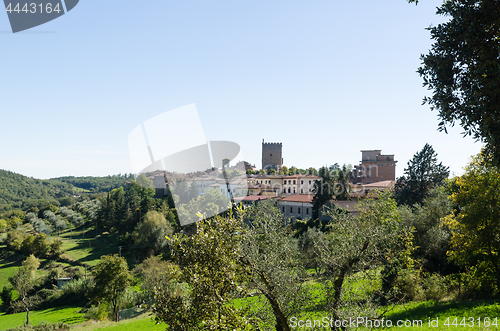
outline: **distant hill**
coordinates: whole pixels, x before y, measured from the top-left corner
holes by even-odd
[[[71,198],[75,192],[75,188],[71,184],[58,180],[41,180],[28,177],[10,171],[0,170],[0,211],[9,210],[15,208],[26,210],[34,206],[44,205],[51,203],[59,205],[58,199],[67,198]]]
[[[133,180],[134,178],[132,174],[126,175],[128,174],[122,175],[118,175],[109,176],[101,177],[94,177],[90,176],[82,177],[75,177],[71,176],[65,177],[61,177],[50,179],[63,182],[70,184],[87,192],[97,193],[104,192],[108,192],[116,188],[123,187],[125,186],[127,180]]]
[[[101,177],[73,177],[73,176],[54,178],[46,180],[41,180],[4,170],[0,170],[0,211],[8,211],[14,209],[28,210],[32,207],[37,207],[44,206],[50,203],[56,205],[66,205],[74,202],[73,196],[85,193],[97,193],[108,192],[116,188],[125,186],[127,180],[133,179],[133,175],[117,175]]]

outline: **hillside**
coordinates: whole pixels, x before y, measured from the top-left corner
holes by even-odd
[[[36,179],[5,170],[0,170],[0,211],[4,211],[14,209],[21,209],[26,210],[32,207],[52,203],[59,204],[58,199],[67,198],[72,197],[75,191],[73,185],[59,180],[44,180]]]
[[[126,181],[133,178],[132,174],[118,175],[99,177],[86,176],[84,177],[75,177],[71,176],[55,178],[44,180],[37,179],[5,170],[0,170],[0,211],[8,211],[14,209],[28,210],[32,207],[38,207],[46,205],[50,203],[56,205],[68,205],[74,202],[72,198],[74,194],[89,193],[97,193],[108,192],[116,188],[123,187],[126,185]]]
[[[119,174],[119,175],[100,177],[87,176],[83,177],[75,177],[71,176],[55,178],[51,180],[64,182],[73,185],[73,186],[92,193],[108,192],[116,188],[123,187],[126,185],[126,181],[134,179],[132,174],[126,175],[128,174],[123,175]]]

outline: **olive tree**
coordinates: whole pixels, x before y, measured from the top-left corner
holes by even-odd
[[[242,248],[240,261],[247,268],[243,269],[248,273],[248,286],[263,294],[259,298],[262,302],[257,308],[257,316],[266,321],[272,321],[274,331],[290,330],[289,318],[302,310],[309,297],[307,289],[304,284],[305,270],[301,262],[298,239],[293,238],[290,223],[274,205],[272,201],[267,201],[245,210],[244,217],[249,227],[242,235]]]
[[[405,240],[401,239],[409,233],[400,227],[400,218],[395,201],[391,199],[389,192],[383,192],[359,204],[359,215],[355,217],[348,216],[344,213],[328,215],[333,219],[329,226],[329,232],[317,236],[314,245],[321,262],[322,267],[325,271],[327,292],[326,301],[327,306],[332,313],[333,320],[339,320],[346,317],[347,308],[352,312],[353,306],[349,306],[349,300],[353,297],[352,293],[347,293],[346,286],[346,281],[349,276],[361,271],[365,271],[390,262],[391,257],[406,251]],[[368,299],[365,303],[368,307],[370,303]]]

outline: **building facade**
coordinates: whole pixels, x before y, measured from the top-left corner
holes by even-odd
[[[381,150],[361,150],[362,154],[362,159],[359,165],[355,166],[353,171],[351,173],[351,182],[354,184],[367,184],[385,181],[395,181],[396,177],[396,162],[393,155],[385,155],[381,154]]]
[[[262,169],[274,168],[274,169],[278,170],[282,167],[283,163],[282,150],[282,143],[266,143],[263,139],[262,146]]]

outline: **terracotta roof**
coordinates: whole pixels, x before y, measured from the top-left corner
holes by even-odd
[[[290,196],[281,199],[281,201],[298,202],[304,202],[311,203],[314,195],[310,194],[298,194]]]
[[[268,196],[254,195],[251,195],[247,196],[235,199],[233,200],[250,201],[256,201],[265,200],[269,198],[278,198],[275,196]]]
[[[385,181],[376,182],[372,183],[363,185],[362,186],[370,188],[373,187],[381,187],[385,188],[392,187],[395,185],[395,181],[389,180]]]

